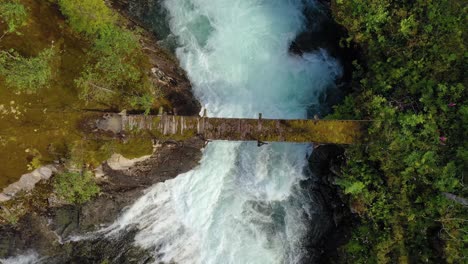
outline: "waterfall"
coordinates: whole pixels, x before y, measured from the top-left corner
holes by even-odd
[[[310,176],[303,172],[307,164],[306,157],[311,150],[311,145],[279,143],[258,147],[253,143],[211,142],[203,151],[203,157],[198,167],[174,179],[154,185],[112,225],[107,229],[109,237],[136,227],[135,244],[150,250],[158,261],[182,263],[256,263],[299,263],[308,253],[303,241],[320,217],[317,202],[299,183]],[[335,80],[341,73],[341,66],[323,50],[298,56],[288,52],[291,42],[305,28],[304,5],[313,6],[313,1],[295,0],[167,0],[163,3],[170,14],[170,26],[180,45],[176,52],[182,66],[186,71],[193,85],[194,93],[212,117],[255,117],[261,112],[265,118],[306,118],[308,108],[319,103],[318,98],[323,91],[333,85]]]

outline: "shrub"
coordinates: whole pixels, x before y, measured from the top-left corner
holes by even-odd
[[[17,1],[2,1],[0,4],[0,22],[6,23],[7,28],[0,37],[0,40],[8,33],[16,32],[18,28],[26,24],[28,16],[25,6],[21,4]]]
[[[54,189],[58,196],[70,203],[81,204],[86,202],[99,193],[100,189],[95,182],[93,178],[93,174],[89,171],[77,172],[73,172],[69,171],[69,172],[60,173],[54,177]]]
[[[17,90],[29,93],[33,93],[45,86],[50,82],[52,76],[51,63],[55,55],[55,51],[53,47],[43,50],[37,57],[24,57],[12,50],[8,51],[0,50],[0,75],[3,75],[7,84]]]
[[[69,22],[72,28],[78,32],[93,35],[91,34],[96,34],[108,26],[112,26],[116,19],[115,15],[113,15],[112,11],[108,8],[103,0],[82,0],[78,1],[74,0],[58,0],[61,10],[64,15],[68,17]]]
[[[0,214],[0,218],[5,220],[6,222],[7,223],[13,226],[16,226],[18,223],[20,218],[24,212],[24,207],[23,209],[20,205],[20,208],[13,208],[13,210],[10,210],[6,207],[1,208]]]
[[[80,97],[87,101],[93,101],[109,105],[129,103],[130,98],[134,96],[141,96],[151,91],[150,85],[146,76],[142,74],[143,70],[140,63],[143,59],[143,55],[140,49],[137,36],[133,33],[127,30],[121,29],[116,26],[112,26],[101,32],[96,40],[93,48],[89,53],[90,59],[83,72],[80,78],[76,80],[77,85],[80,89]]]
[[[64,15],[68,17],[70,25],[77,31],[86,34],[94,44],[92,49],[87,54],[88,60],[80,77],[75,82],[80,91],[80,98],[88,102],[98,103],[113,108],[124,108],[136,105],[148,112],[149,107],[155,100],[153,95],[150,103],[147,99],[149,95],[155,94],[145,70],[147,59],[144,55],[140,46],[138,34],[118,26],[118,18],[106,4],[103,0],[86,0],[77,2],[70,0],[59,0],[58,2]]]

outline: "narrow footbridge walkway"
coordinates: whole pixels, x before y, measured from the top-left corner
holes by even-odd
[[[258,119],[234,118],[215,118],[192,116],[160,115],[138,115],[116,114],[106,114],[103,118],[96,120],[93,126],[98,130],[127,135],[132,134],[139,135],[143,132],[148,134],[157,139],[165,139],[182,140],[197,136],[207,140],[249,141],[268,142],[291,142],[304,143],[308,142],[319,143],[350,144],[359,143],[362,139],[369,121],[337,120],[294,120],[272,119],[263,119],[260,114]]]

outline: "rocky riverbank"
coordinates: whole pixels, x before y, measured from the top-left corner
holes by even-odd
[[[313,152],[309,158],[309,169],[315,177],[316,181],[310,192],[321,197],[323,199],[325,207],[323,210],[325,217],[330,220],[327,227],[323,232],[323,236],[318,240],[309,240],[309,247],[318,251],[317,263],[334,263],[340,251],[340,247],[346,244],[351,235],[352,223],[357,220],[353,215],[348,205],[347,199],[340,188],[335,184],[336,180],[340,178],[341,174],[340,172],[345,160],[344,148],[337,145],[319,145]]]
[[[177,60],[173,53],[176,43],[171,35],[168,23],[167,13],[160,0],[111,0],[110,2],[113,8],[119,11],[129,22],[129,27],[139,27],[144,29],[142,41],[142,45],[145,52],[150,59],[152,66],[151,70],[154,80],[161,89],[164,96],[169,102],[173,109],[165,109],[170,113],[175,112],[180,115],[195,115],[200,113],[200,104],[194,97],[191,90],[191,85],[185,74],[184,70],[179,67]]]
[[[346,163],[345,150],[342,146],[330,144],[316,145],[309,159],[309,171],[312,176],[309,180],[303,182],[304,187],[308,189],[310,195],[321,201],[323,206],[319,209],[322,214],[321,219],[323,219],[322,230],[316,230],[317,223],[312,225],[306,242],[310,257],[304,263],[334,263],[339,259],[340,247],[346,244],[350,238],[352,229],[352,223],[357,219],[353,214],[349,206],[348,199],[342,192],[341,188],[335,184],[341,175],[341,167]],[[342,102],[345,96],[352,92],[351,84],[353,71],[352,62],[357,59],[360,53],[359,47],[352,45],[340,45],[340,41],[347,36],[347,29],[333,21],[329,0],[317,1],[321,7],[317,9],[308,9],[304,11],[307,21],[306,30],[299,34],[290,46],[290,52],[301,56],[303,53],[326,49],[329,54],[339,60],[343,68],[341,79],[336,80],[336,87],[331,87],[323,93],[321,97],[320,108],[311,108],[309,113],[318,117],[323,117],[331,112],[333,106]]]
[[[165,142],[158,145],[153,155],[147,160],[139,162],[132,167],[121,170],[113,170],[107,162],[103,165],[102,170],[105,176],[99,180],[101,191],[99,197],[81,206],[58,203],[50,197],[42,197],[48,206],[41,208],[36,208],[20,220],[16,226],[0,226],[0,258],[17,255],[32,249],[38,252],[42,256],[49,256],[47,263],[89,263],[100,263],[107,259],[113,263],[143,263],[145,258],[139,255],[142,251],[135,248],[131,245],[132,237],[132,231],[116,241],[104,239],[73,242],[64,242],[71,237],[93,231],[113,222],[125,207],[129,205],[142,195],[145,189],[156,183],[170,179],[195,167],[201,157],[201,150],[205,143],[197,138],[183,142]],[[131,254],[138,254],[137,258]]]

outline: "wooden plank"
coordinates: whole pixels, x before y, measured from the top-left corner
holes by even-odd
[[[250,141],[277,142],[290,142],[305,143],[310,142],[319,143],[352,144],[360,142],[363,138],[367,126],[370,121],[340,120],[295,120],[273,119],[215,118],[193,116],[183,116],[161,115],[154,116],[134,115],[122,115],[112,114],[98,121],[100,130],[106,130],[106,123],[112,124],[121,123],[122,125],[120,131],[115,131],[115,124],[112,131],[115,133],[138,134],[144,132],[150,133],[154,137],[160,139],[167,139],[182,140],[190,138],[194,136],[200,136],[208,140]]]

